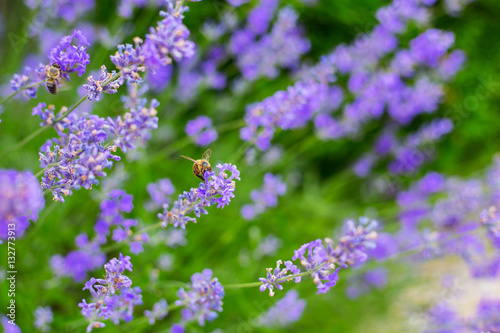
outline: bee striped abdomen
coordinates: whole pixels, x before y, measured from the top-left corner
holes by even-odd
[[[52,80],[48,79],[46,83],[47,90],[52,94],[54,95],[57,94],[57,84],[55,80]]]

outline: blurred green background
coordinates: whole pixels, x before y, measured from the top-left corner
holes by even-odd
[[[252,282],[265,275],[265,267],[274,267],[277,259],[289,260],[300,245],[318,238],[333,237],[344,219],[365,215],[380,220],[389,231],[397,228],[397,207],[393,198],[377,196],[368,183],[355,177],[350,170],[357,158],[370,149],[373,140],[383,127],[382,122],[369,124],[360,140],[322,141],[314,137],[312,125],[300,130],[279,133],[274,141],[284,147],[284,156],[274,166],[248,165],[244,162],[238,129],[226,130],[211,147],[213,151],[211,162],[234,162],[241,172],[241,182],[237,182],[236,196],[228,207],[221,210],[211,207],[208,214],[187,227],[187,246],[172,249],[163,245],[147,246],[145,252],[132,258],[135,270],[129,274],[134,286],[142,287],[144,305],[135,309],[136,318],[162,297],[173,303],[176,287],[165,281],[188,281],[192,274],[209,267],[222,284]],[[402,183],[409,183],[429,170],[468,177],[485,169],[498,149],[500,116],[498,110],[500,99],[500,25],[498,21],[500,2],[493,0],[481,0],[468,6],[460,17],[451,17],[436,11],[434,27],[455,32],[457,48],[465,50],[468,60],[464,69],[446,88],[446,101],[434,115],[422,115],[407,128],[409,132],[429,118],[444,116],[451,110],[463,110],[463,117],[454,119],[455,130],[436,145],[437,157],[418,173],[404,178]],[[406,288],[417,283],[415,273],[398,264],[388,263],[391,273],[388,287],[353,300],[345,296],[345,285],[351,273],[348,269],[341,272],[339,285],[325,295],[315,295],[315,284],[308,279],[297,285],[285,283],[285,290],[296,288],[307,303],[303,318],[288,329],[268,329],[255,327],[255,317],[275,302],[285,292],[277,292],[273,299],[256,288],[226,290],[224,309],[217,319],[204,327],[190,326],[188,331],[210,332],[218,328],[226,332],[380,332],[391,332],[409,331],[405,317],[393,314],[393,305]],[[77,305],[83,298],[89,298],[88,291],[82,291],[83,284],[65,280],[53,285],[49,261],[54,254],[65,254],[75,248],[74,237],[83,230],[93,236],[93,228],[99,209],[98,186],[93,189],[76,191],[65,203],[54,202],[47,196],[47,204],[37,223],[29,228],[24,238],[17,241],[17,322],[24,333],[33,331],[33,312],[37,306],[51,306],[55,317],[52,332],[83,332],[85,325]],[[143,225],[157,223],[156,214],[145,210],[143,204],[148,198],[146,185],[160,178],[170,177],[178,192],[197,186],[198,182],[191,174],[191,164],[180,158],[180,154],[198,158],[204,150],[186,140],[184,130],[187,121],[199,115],[209,115],[217,126],[241,120],[246,105],[271,95],[293,81],[286,72],[276,79],[259,79],[240,97],[228,91],[203,91],[196,100],[188,103],[177,102],[171,86],[155,97],[159,100],[159,127],[146,149],[138,148],[139,157],[127,156],[114,166],[111,176],[121,164],[130,177],[119,186],[134,196],[134,209],[129,216],[139,219]],[[312,63],[340,43],[352,41],[358,33],[367,32],[375,24],[374,15],[376,9],[389,2],[369,0],[324,0],[312,7],[296,1],[289,1],[300,12],[300,20],[313,47],[303,60]],[[87,81],[74,75],[69,88],[53,96],[40,89],[36,101],[11,100],[6,104],[0,125],[0,156],[39,127],[39,120],[31,115],[31,110],[40,100],[59,107],[73,105],[79,98],[75,89]],[[35,52],[39,41],[27,39],[16,52],[7,34],[21,32],[34,15],[23,2],[0,1],[1,20],[4,26],[0,51],[2,84],[7,84],[13,74],[20,71],[25,55]],[[242,205],[250,202],[249,192],[262,184],[262,177],[267,172],[282,174],[288,185],[286,196],[280,198],[278,207],[267,211],[250,224],[242,219],[239,212]],[[18,150],[11,152],[0,160],[1,169],[39,171],[38,148],[55,133],[47,131]],[[224,1],[205,1],[190,4],[185,23],[191,31],[191,39],[202,47],[207,43],[200,34],[200,27],[207,18],[217,18],[228,6]],[[120,31],[127,22],[116,15],[116,2],[97,1],[96,9],[85,19],[96,25],[108,27],[111,32]],[[154,327],[133,321],[116,327],[111,323],[98,332],[164,332],[181,317],[179,311],[175,311]],[[134,12],[132,31],[122,40],[129,43],[135,35],[142,36],[159,20],[158,9],[144,8]],[[268,234],[274,234],[284,243],[274,257],[245,261],[244,257]],[[118,94],[105,96],[94,104],[94,113],[103,116],[123,114],[120,96],[127,91],[123,88]],[[112,69],[109,57],[115,51],[99,44],[88,48],[92,61],[87,69],[96,70],[103,64]],[[175,255],[175,266],[170,272],[160,272],[157,284],[152,283],[150,277],[157,258],[166,252]],[[4,310],[7,303],[5,279],[1,279],[0,308]],[[79,23],[58,25],[62,35],[70,33]],[[489,81],[487,98],[480,98],[476,91]],[[232,62],[224,69],[229,73],[238,71]],[[237,10],[240,19],[245,16],[248,6]],[[124,248],[109,254],[108,258],[128,249]],[[99,270],[92,276],[101,276],[105,270]],[[6,248],[2,246],[2,258],[6,258]]]

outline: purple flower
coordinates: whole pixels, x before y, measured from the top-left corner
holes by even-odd
[[[119,86],[118,79],[114,81],[109,81],[117,72],[108,73],[105,66],[103,64],[101,67],[101,73],[98,81],[94,80],[92,75],[88,77],[89,84],[82,85],[87,89],[88,93],[88,99],[91,100],[95,99],[96,101],[100,101],[100,94],[103,93],[113,94],[116,93]],[[108,82],[102,86],[105,81]]]
[[[244,205],[241,211],[242,216],[247,220],[252,220],[258,215],[262,213],[269,207],[276,207],[278,203],[278,196],[282,196],[285,194],[287,186],[282,180],[280,176],[276,176],[270,173],[266,173],[264,176],[264,183],[261,190],[254,189],[250,194],[253,203],[249,205]]]
[[[67,80],[70,81],[69,73],[77,71],[80,77],[86,72],[86,65],[90,63],[90,56],[86,53],[86,49],[90,44],[80,30],[74,30],[73,34],[62,38],[59,45],[55,48],[51,49],[49,57],[50,64],[58,63],[61,67],[62,76]],[[77,39],[78,45],[73,45],[71,44],[73,39]]]
[[[206,321],[212,321],[218,316],[218,312],[222,312],[222,299],[224,298],[225,294],[223,286],[219,283],[217,278],[212,278],[212,271],[209,269],[204,269],[202,273],[196,273],[192,275],[191,282],[186,289],[180,288],[177,293],[179,299],[175,301],[176,305],[185,307],[182,311],[182,322],[185,323],[194,320],[196,320],[200,326],[204,326]]]
[[[278,3],[273,0],[271,5],[269,0],[254,9],[250,14],[248,20],[248,30],[242,31],[234,35],[231,50],[236,53],[238,66],[246,80],[254,80],[261,76],[266,76],[272,78],[276,77],[279,73],[279,68],[294,68],[298,67],[301,56],[308,51],[310,47],[310,43],[303,35],[301,29],[297,27],[297,21],[298,17],[295,11],[290,7],[285,7],[279,11],[277,21],[273,26],[270,33],[262,36],[259,40],[253,40],[254,34],[259,34],[265,32],[267,23],[261,22],[270,20],[265,15],[276,9],[273,6]]]
[[[4,328],[4,333],[22,333],[18,326],[16,325],[15,320],[11,320],[4,315],[2,315],[0,319],[2,327]]]
[[[146,203],[146,208],[151,211],[155,210],[160,207],[164,204],[167,203],[167,204],[171,202],[170,196],[175,192],[175,188],[169,178],[160,179],[154,183],[149,183],[147,186],[147,190],[151,198],[151,202]]]
[[[338,272],[341,267],[344,268],[366,261],[368,257],[367,250],[372,249],[376,246],[377,233],[375,230],[378,225],[377,221],[364,217],[360,217],[358,226],[353,220],[346,221],[343,235],[339,240],[339,244],[334,247],[331,239],[325,237],[325,244],[319,239],[305,244],[295,251],[292,260],[300,260],[300,263],[312,277],[314,282],[317,286],[317,294],[326,293],[331,287],[335,286],[339,278]],[[282,262],[278,260],[276,269],[268,268],[266,278],[259,279],[262,283],[259,290],[263,291],[269,288],[269,295],[273,296],[275,287],[280,290],[284,289],[280,284],[292,278],[295,278],[296,283],[300,282],[300,276],[295,277],[301,271],[290,261],[285,262],[285,268],[281,269],[280,266]],[[286,275],[290,270],[293,274]]]
[[[40,83],[46,79],[46,66],[41,63],[35,68],[32,68],[26,65],[24,68],[23,74],[14,74],[12,79],[10,81],[11,89],[14,91],[21,91],[23,97],[28,100],[30,98],[36,98],[36,93],[38,89],[37,83]],[[33,85],[32,87],[28,88],[25,87],[29,85]]]
[[[108,117],[107,122],[104,126],[107,130],[113,134],[115,138],[113,143],[123,151],[125,152],[129,149],[135,149],[135,144],[138,139],[149,140],[151,130],[158,128],[158,120],[156,107],[160,105],[156,99],[152,99],[149,107],[146,107],[147,99],[143,98],[137,107],[133,108],[127,113],[123,117],[119,116],[115,119]]]
[[[38,218],[38,213],[45,207],[45,202],[42,191],[38,182],[31,172],[19,172],[15,170],[0,170],[0,239],[6,239],[10,236],[21,237],[29,224],[29,220],[35,222]]]
[[[472,325],[476,331],[487,332],[496,332],[500,330],[500,300],[496,299],[482,299],[476,309],[476,316],[473,320],[473,324]]]
[[[301,317],[306,305],[306,301],[304,299],[300,299],[298,292],[294,290],[291,290],[286,293],[284,297],[277,301],[276,304],[269,308],[266,312],[262,314],[260,326],[271,327],[286,327],[298,321]]]
[[[354,277],[349,278],[349,286],[346,291],[348,298],[354,299],[373,290],[373,288],[377,289],[381,289],[385,287],[387,283],[387,279],[388,273],[385,268],[376,268]]]
[[[500,250],[500,217],[495,206],[492,206],[488,209],[483,211],[480,215],[480,221],[482,225],[486,227],[487,231],[487,235],[490,240],[492,244],[496,249]]]
[[[226,164],[218,164],[219,172],[217,176],[212,171],[205,171],[205,182],[202,182],[197,189],[193,188],[188,192],[184,191],[172,205],[172,207],[165,205],[163,214],[158,214],[164,228],[169,224],[184,229],[187,223],[192,222],[196,223],[196,219],[187,215],[193,211],[197,218],[202,214],[208,214],[208,211],[204,208],[212,205],[217,204],[217,208],[222,208],[229,203],[234,196],[235,184],[235,180],[240,180],[240,174],[235,165],[224,163]]]
[[[267,274],[265,278],[258,278],[263,283],[260,287],[260,291],[262,292],[269,288],[269,296],[273,297],[275,293],[272,289],[276,288],[279,290],[283,290],[283,285],[279,284],[290,279],[292,275],[300,273],[300,270],[290,261],[285,261],[285,268],[281,268],[282,261],[278,259],[276,267],[274,270],[271,268],[267,268]],[[301,281],[301,277],[295,277],[296,284]],[[292,274],[286,274],[290,271]]]
[[[282,247],[282,243],[281,239],[277,238],[272,234],[271,234],[267,236],[261,241],[259,243],[255,250],[253,255],[256,260],[260,260],[263,256],[272,256]]]
[[[460,318],[455,310],[450,306],[446,304],[438,304],[429,311],[428,315],[430,320],[428,325],[423,333],[465,333],[469,331],[466,326]]]
[[[43,127],[45,126],[49,126],[53,125],[55,118],[54,112],[55,108],[54,105],[49,105],[46,109],[46,103],[42,102],[32,109],[32,115],[38,115],[42,121],[39,125]]]
[[[218,134],[216,130],[212,125],[212,121],[209,117],[203,116],[198,117],[189,121],[186,126],[185,130],[187,135],[193,138],[195,143],[200,146],[206,146],[218,139]]]
[[[165,299],[161,299],[153,305],[153,309],[150,311],[151,310],[146,310],[145,309],[144,314],[149,320],[149,324],[153,326],[156,321],[157,320],[161,320],[167,316],[168,312],[167,307],[168,309],[168,305],[166,300]]]
[[[53,314],[51,309],[49,306],[45,307],[40,306],[35,309],[34,314],[35,320],[34,324],[35,328],[41,331],[42,332],[49,332],[50,330],[50,325],[53,321]]]
[[[83,290],[88,289],[93,297],[94,303],[87,303],[84,298],[78,305],[81,309],[81,313],[89,322],[87,328],[87,332],[91,332],[93,328],[105,327],[101,320],[111,319],[117,325],[120,319],[126,321],[130,321],[133,317],[133,306],[142,304],[142,297],[140,287],[131,288],[132,282],[127,276],[123,274],[125,270],[132,271],[132,266],[129,255],[124,257],[120,252],[119,258],[114,258],[104,265],[106,272],[105,278],[92,278],[86,283]]]

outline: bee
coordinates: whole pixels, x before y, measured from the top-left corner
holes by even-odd
[[[61,75],[61,67],[58,63],[54,63],[50,66],[51,67],[47,66],[46,73],[46,85],[47,89],[50,93],[54,95],[57,94],[58,87],[58,83],[60,79]]]
[[[207,149],[203,154],[201,159],[197,160],[181,155],[181,157],[182,157],[191,161],[194,162],[193,167],[193,175],[199,178],[203,181],[205,181],[204,175],[206,171],[212,171],[211,166],[209,162],[209,158],[210,158],[212,152],[211,149]]]

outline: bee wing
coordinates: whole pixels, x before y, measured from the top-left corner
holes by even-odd
[[[180,156],[186,159],[196,163],[196,160],[192,159],[192,158],[181,155]]]
[[[212,151],[210,148],[208,149],[203,153],[202,158],[203,159],[207,160],[208,161],[211,155]]]

